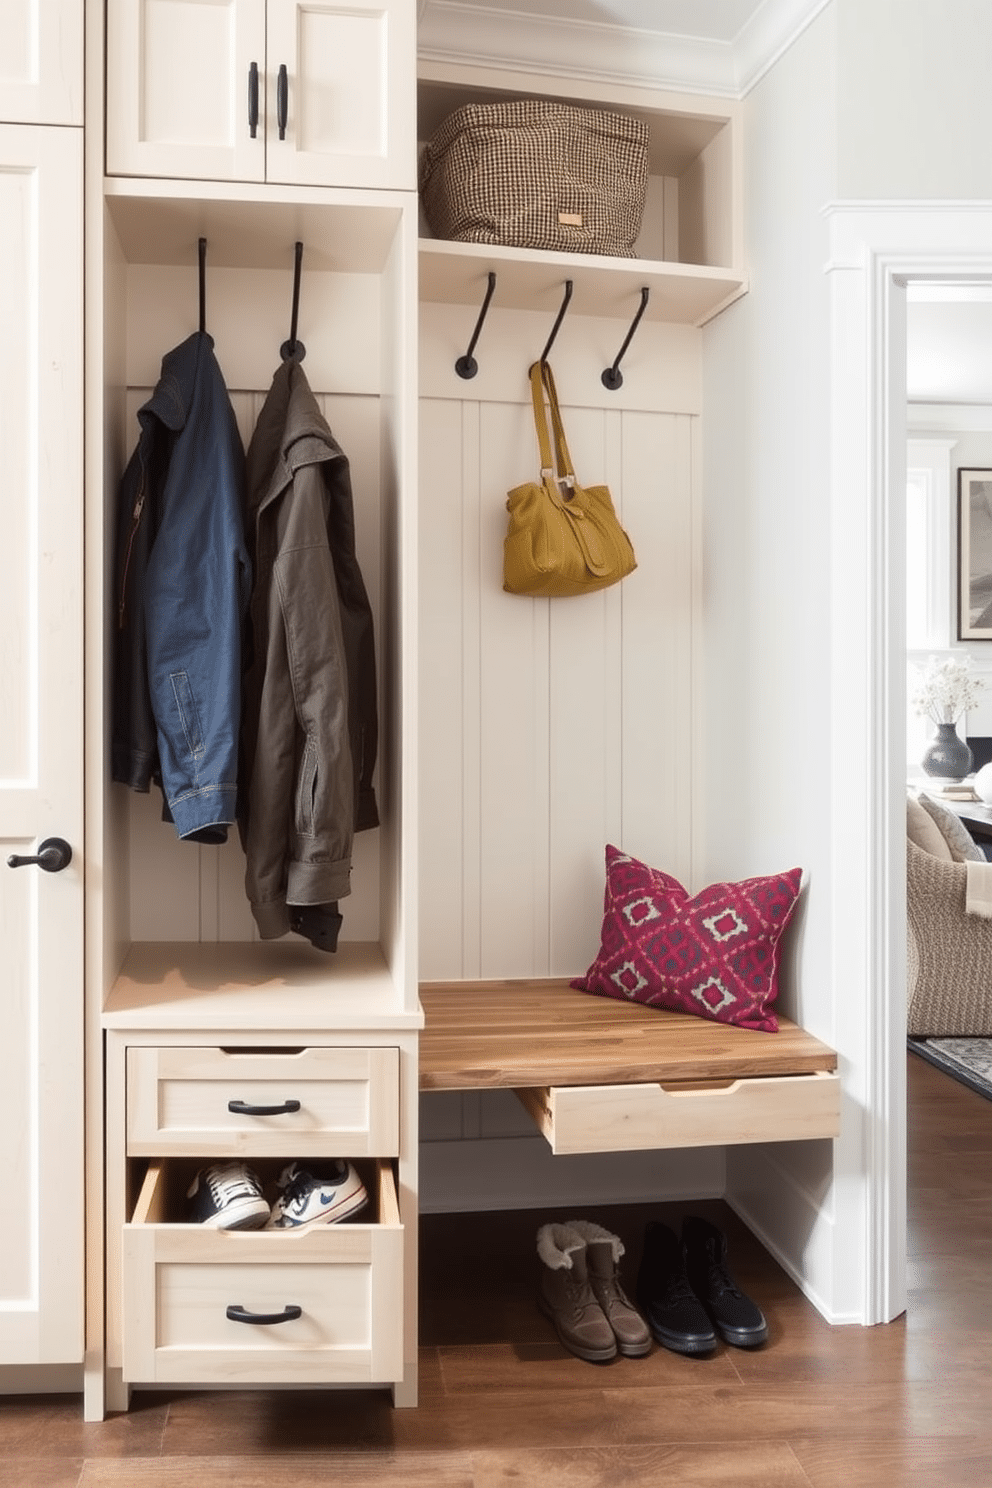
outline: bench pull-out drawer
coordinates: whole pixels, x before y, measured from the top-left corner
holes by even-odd
[[[399,1155],[399,1068],[397,1048],[305,1048],[298,1051],[242,1051],[218,1048],[131,1046],[127,1052],[127,1151],[134,1156],[201,1154],[211,1156],[317,1156],[331,1152],[350,1156]]]
[[[836,1073],[818,1072],[810,1074],[735,1079],[728,1082],[667,1087],[657,1084],[571,1086],[519,1089],[518,1095],[556,1154],[684,1147],[837,1137],[840,1120],[840,1083]]]
[[[368,1166],[369,1209],[356,1220],[299,1231],[223,1231],[178,1221],[188,1171],[170,1172],[170,1163],[151,1162],[130,1222],[123,1228],[123,1361],[125,1381],[135,1383],[242,1381],[245,1385],[392,1382],[403,1376],[403,1234],[391,1164],[383,1162]]]

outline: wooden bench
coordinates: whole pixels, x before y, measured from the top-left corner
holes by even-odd
[[[836,1053],[783,1016],[777,1034],[754,1032],[691,1016],[593,996],[571,988],[566,979],[422,983],[420,991],[425,1023],[420,1040],[420,1086],[423,1091],[513,1088],[556,1153],[607,1151],[833,1137],[839,1133],[840,1095]]]

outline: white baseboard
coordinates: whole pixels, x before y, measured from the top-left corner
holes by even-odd
[[[834,1284],[838,1272],[835,1251],[838,1240],[826,1190],[817,1194],[810,1192],[775,1154],[774,1148],[751,1146],[734,1149],[728,1168],[724,1199],[826,1321],[836,1326],[864,1324],[866,1318],[851,1304],[850,1293],[843,1300],[837,1296]],[[850,1265],[838,1268],[848,1282],[857,1269],[853,1256]]]
[[[707,1148],[560,1156],[553,1155],[542,1137],[507,1138],[424,1142],[420,1149],[420,1211],[430,1213],[564,1207],[619,1203],[662,1202],[721,1197],[725,1186],[724,1148]]]
[[[83,1393],[83,1367],[81,1363],[77,1365],[62,1365],[0,1366],[0,1395]]]

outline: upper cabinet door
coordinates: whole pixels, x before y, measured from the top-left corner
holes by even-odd
[[[355,187],[414,189],[416,184],[415,105],[416,71],[415,0],[124,0],[122,0],[108,0],[107,165],[108,174]],[[257,125],[249,121],[257,96]]]
[[[280,183],[411,189],[416,187],[416,49],[415,0],[268,0],[267,179]],[[280,69],[285,68],[284,83],[280,84]]]
[[[83,0],[0,0],[0,121],[15,123],[40,123],[79,125],[83,123]]]
[[[107,169],[109,174],[199,179],[257,181],[264,180],[265,52],[265,0],[109,0],[107,39]],[[258,124],[250,124],[250,77],[257,75]]]

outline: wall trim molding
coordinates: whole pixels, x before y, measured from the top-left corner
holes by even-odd
[[[863,1243],[865,1266],[864,1322],[883,1322],[905,1307],[906,1118],[905,1113],[905,620],[903,600],[905,524],[902,518],[907,438],[906,303],[912,285],[944,280],[992,281],[992,207],[969,204],[957,212],[947,203],[917,202],[900,209],[865,203],[859,213],[849,204],[830,214],[831,264],[847,268],[833,276],[832,412],[833,612],[838,618],[831,688],[837,741],[833,795],[847,804],[837,816],[834,847],[837,870],[834,891],[837,921],[847,927],[837,966],[838,986],[870,990],[870,1014],[841,996],[837,1016],[847,1027],[846,1047],[862,1046],[857,1078],[844,1093],[863,1109],[862,1162],[866,1180]],[[843,756],[852,731],[866,743],[859,759]]]
[[[544,73],[552,56],[556,75],[741,99],[766,73],[831,0],[767,0],[732,41],[510,11],[496,4],[476,5],[460,0],[424,0],[420,13],[418,52],[421,57],[434,61],[483,64],[524,73]]]

